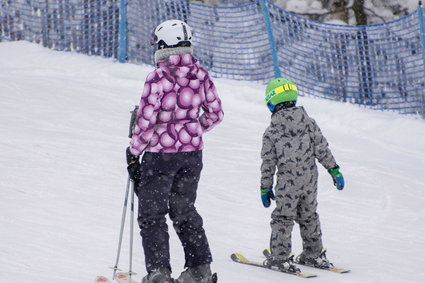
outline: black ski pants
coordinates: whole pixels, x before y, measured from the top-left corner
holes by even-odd
[[[184,249],[185,257],[185,267],[195,267],[202,264],[211,263],[212,259],[208,242],[203,227],[203,221],[195,207],[195,202],[197,194],[197,188],[202,168],[202,151],[195,151],[191,152],[171,153],[144,153],[141,166],[141,180],[137,187],[139,201],[138,222],[144,250],[146,268],[148,272],[163,267],[170,267],[169,237],[165,214],[169,214],[171,220]]]

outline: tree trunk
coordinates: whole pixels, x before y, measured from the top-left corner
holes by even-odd
[[[364,10],[364,0],[354,0],[354,2],[352,8],[353,9],[357,25],[367,25],[367,17]]]
[[[318,20],[322,22],[325,22],[333,20],[337,20],[341,21],[345,23],[348,23],[349,18],[348,9],[346,8],[347,4],[347,0],[321,0],[322,6],[324,9],[328,11],[328,12],[321,15],[316,16],[316,18],[309,17],[311,18],[309,19]]]

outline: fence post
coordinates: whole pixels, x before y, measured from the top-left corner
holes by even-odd
[[[423,12],[423,8],[422,1],[419,1],[418,4],[419,5],[417,11],[418,9],[418,15],[420,27],[420,38],[422,47],[423,61],[424,69],[425,67],[425,28]],[[423,105],[421,111],[421,114],[424,118],[425,116],[425,111],[424,113],[425,108]],[[424,94],[422,97],[423,101],[425,98]]]
[[[421,41],[423,58],[424,64],[424,69],[425,67],[425,28],[424,21],[423,10],[422,1],[419,1],[419,5],[417,11],[418,11],[418,15],[420,27],[420,37]]]
[[[269,42],[271,50],[272,59],[273,61],[274,73],[276,78],[281,77],[281,74],[278,62],[277,52],[273,33],[272,28],[271,20],[270,18],[269,11],[266,4],[266,0],[260,0],[260,2],[265,22],[268,35]]]
[[[127,54],[127,5],[126,0],[121,0],[120,5],[120,11],[119,32],[119,43],[118,58],[119,62],[124,63],[126,62]]]
[[[42,7],[41,3],[40,2],[41,16],[41,27],[42,39],[42,43],[43,47],[48,47],[48,22],[47,18],[48,12],[48,1],[45,1],[45,4],[43,8]]]

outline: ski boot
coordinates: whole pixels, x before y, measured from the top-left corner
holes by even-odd
[[[290,255],[289,257],[285,259],[277,258],[270,257],[264,261],[264,265],[268,266],[270,268],[277,269],[283,272],[292,273],[300,273],[301,271],[294,263],[293,258],[294,260],[294,255]]]
[[[334,266],[326,257],[326,249],[322,249],[322,250],[319,256],[315,258],[309,258],[305,257],[303,253],[298,256],[297,255],[296,262],[297,262],[301,264],[318,268],[325,269],[330,269],[334,267]]]
[[[210,264],[204,264],[196,267],[190,268],[189,268],[182,272],[178,279],[175,280],[175,283],[216,283],[217,281],[217,275],[216,273],[212,274],[210,267]]]
[[[171,277],[171,271],[169,268],[165,267],[162,267],[158,269],[150,272],[142,279],[142,283],[172,283],[174,282],[172,278]]]

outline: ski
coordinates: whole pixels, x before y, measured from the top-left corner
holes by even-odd
[[[118,272],[117,274],[116,272],[115,278],[118,283],[140,283],[132,278],[134,277],[130,277],[128,273],[122,272]]]
[[[103,276],[97,276],[94,281],[94,283],[111,283],[111,282],[107,277]]]
[[[351,271],[348,269],[336,267],[328,268],[322,268],[314,266],[301,263],[296,260],[298,259],[295,259],[294,262],[295,263],[299,265],[301,265],[305,266],[319,269],[333,272],[338,273],[347,273]],[[263,251],[263,255],[267,258],[271,257],[271,254],[269,249],[264,249]]]
[[[288,272],[281,270],[280,270],[272,266],[268,266],[263,264],[263,263],[251,261],[246,258],[246,257],[239,253],[235,253],[231,254],[231,259],[235,262],[248,265],[255,266],[267,269],[269,269],[288,274],[294,275],[298,277],[304,278],[308,278],[317,277],[317,275],[308,273],[301,273],[303,272],[295,273]]]

